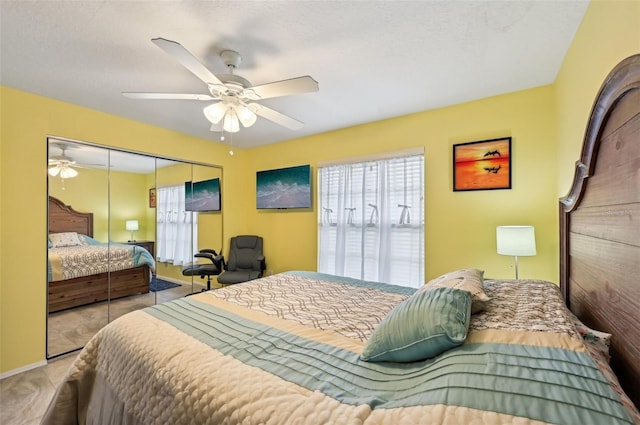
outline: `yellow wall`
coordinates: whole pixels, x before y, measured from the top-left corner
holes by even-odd
[[[629,56],[640,53],[640,1],[594,0],[589,7],[561,67],[555,85],[558,129],[557,138],[559,142],[558,151],[558,195],[563,196],[568,193],[573,177],[574,164],[579,158],[588,118],[594,101],[600,88],[606,77],[616,64]]]
[[[257,170],[309,163],[315,166],[318,161],[419,146],[425,146],[426,172],[426,269],[428,277],[462,266],[483,267],[491,277],[512,277],[509,258],[495,255],[495,225],[526,222],[535,225],[539,255],[521,259],[520,268],[522,276],[558,280],[557,198],[568,190],[572,164],[577,160],[590,107],[607,72],[624,57],[640,52],[640,5],[633,1],[596,1],[591,4],[554,85],[491,98],[250,150],[235,149],[235,156],[230,157],[225,146],[4,87],[0,88],[0,373],[37,363],[45,359],[46,301],[46,249],[43,242],[46,234],[46,135],[53,135],[188,160],[222,165],[225,173],[222,182],[225,248],[231,235],[254,232],[265,236],[265,249],[270,269],[277,271],[293,268],[314,270],[316,250],[315,210],[303,212],[268,212],[255,210],[255,174]],[[513,189],[501,191],[451,192],[451,144],[504,136],[513,136]]]
[[[503,224],[532,224],[537,228],[538,256],[520,259],[521,276],[556,281],[558,267],[555,182],[555,131],[552,88],[547,86],[370,124],[274,145],[248,150],[249,172],[286,166],[310,163],[316,172],[317,162],[419,146],[425,148],[426,260],[426,278],[432,278],[456,268],[473,267],[484,269],[487,276],[502,278],[513,278],[512,258],[496,255],[495,226]],[[317,248],[316,199],[312,211],[259,211],[255,209],[255,183],[247,206],[249,231],[265,236],[265,253],[269,269],[278,272],[293,268],[315,269]],[[496,138],[511,135],[513,162],[512,190],[452,192],[452,144]]]

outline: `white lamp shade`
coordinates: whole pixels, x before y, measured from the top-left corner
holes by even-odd
[[[66,179],[76,177],[79,173],[74,169],[70,167],[63,167],[60,171],[60,176],[62,179]]]
[[[211,131],[217,130],[220,124],[224,131],[232,133],[239,132],[241,122],[244,127],[250,127],[256,122],[257,116],[254,112],[236,99],[228,100],[209,105],[203,109],[204,115],[212,124]]]
[[[209,105],[203,109],[204,115],[211,123],[216,124],[220,123],[220,122],[225,115],[227,111],[227,106],[222,102]]]
[[[127,220],[126,223],[126,230],[131,231],[135,231],[139,229],[139,225],[138,220]]]
[[[236,113],[233,108],[229,108],[226,113],[224,117],[223,123],[223,127],[225,131],[232,133],[238,132],[240,128],[238,118]]]
[[[497,253],[502,255],[517,256],[535,256],[536,254],[535,231],[533,226],[498,226],[496,230],[497,248]]]
[[[53,177],[60,175],[61,179],[66,179],[75,177],[78,175],[78,171],[66,164],[61,164],[63,165],[57,164],[59,165],[53,165],[48,168],[48,174]]]
[[[60,171],[60,167],[58,166],[50,166],[48,169],[48,174],[53,177],[57,176],[58,175]]]
[[[239,105],[237,108],[238,118],[244,127],[249,127],[256,123],[257,117],[255,113],[245,106]]]

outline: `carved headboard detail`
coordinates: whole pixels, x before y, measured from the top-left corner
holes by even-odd
[[[612,334],[611,347],[611,365],[619,378],[624,389],[636,405],[640,405],[640,95],[640,55],[633,55],[617,65],[605,80],[595,101],[588,123],[580,159],[576,165],[574,180],[569,194],[560,200],[560,276],[561,290],[570,309],[588,326]]]
[[[55,198],[50,196],[48,204],[48,233],[77,232],[88,236],[93,237],[93,213],[82,213],[75,210],[70,206],[66,205],[61,201]]]

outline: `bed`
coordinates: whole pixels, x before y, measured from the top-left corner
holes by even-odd
[[[125,315],[106,326],[84,347],[66,374],[43,419],[44,424],[98,423],[103,424],[304,424],[490,424],[494,423],[631,424],[640,422],[632,400],[638,401],[638,309],[625,306],[637,304],[639,284],[625,273],[638,273],[638,233],[612,247],[609,227],[627,229],[638,220],[638,181],[640,102],[640,56],[621,63],[607,79],[593,109],[602,122],[590,121],[602,142],[591,143],[589,161],[582,157],[570,194],[561,200],[562,286],[538,280],[486,280],[481,269],[454,270],[416,289],[302,271],[292,271],[186,297]],[[611,213],[581,211],[601,170],[595,160],[607,150],[603,137],[609,134],[624,155],[620,172],[632,179],[601,179],[617,188],[627,185],[633,199],[626,203],[624,220],[610,220]],[[587,240],[583,227],[594,227],[597,241]],[[610,221],[603,227],[594,224],[599,217]],[[622,384],[609,368],[609,356]],[[610,249],[596,256],[602,242]],[[630,131],[600,131],[612,126]]]
[[[48,209],[49,223],[48,276],[48,309],[49,313],[102,301],[138,294],[148,293],[151,276],[155,263],[150,253],[140,247],[123,244],[104,244],[93,239],[93,213],[81,213],[53,197],[49,197]],[[54,246],[51,240],[60,241]],[[96,265],[91,261],[102,262]],[[107,262],[109,269],[105,269]]]

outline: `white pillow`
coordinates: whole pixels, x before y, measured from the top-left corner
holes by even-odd
[[[49,235],[49,239],[53,248],[59,247],[78,246],[83,244],[79,237],[77,232],[65,232],[63,233],[54,233]]]

